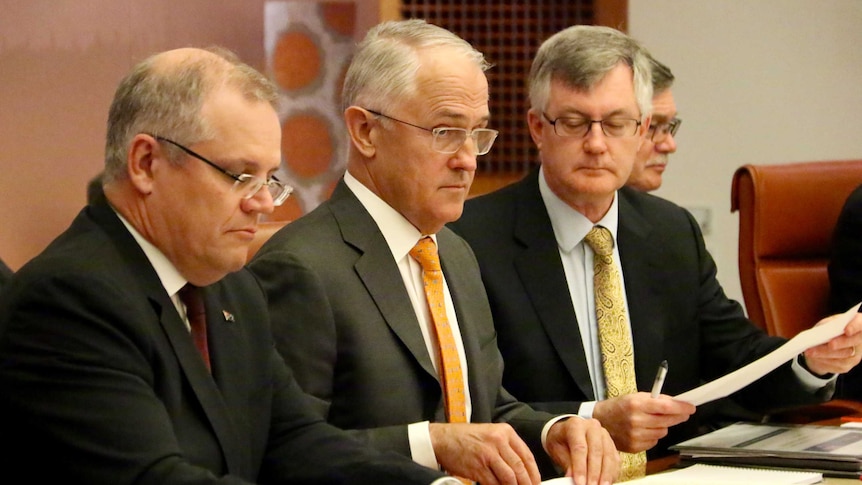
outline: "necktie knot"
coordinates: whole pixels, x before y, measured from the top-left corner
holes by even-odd
[[[441,271],[439,256],[435,242],[432,238],[428,236],[421,238],[411,250],[409,254],[418,262],[424,271]]]
[[[203,299],[200,293],[200,288],[189,283],[188,283],[180,289],[178,293],[180,299],[186,307],[186,313],[190,323],[193,319],[193,316],[197,316],[205,313],[205,308]]]
[[[613,252],[613,239],[611,233],[608,229],[601,226],[594,226],[585,237],[585,241],[595,253],[600,256],[607,257],[611,256]]]
[[[186,307],[186,316],[189,323],[190,331],[194,343],[201,355],[208,369],[210,368],[209,352],[208,348],[206,322],[206,312],[203,297],[199,287],[188,283],[177,292],[180,299]]]

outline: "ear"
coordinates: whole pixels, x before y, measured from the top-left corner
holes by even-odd
[[[131,183],[137,190],[143,194],[151,194],[154,182],[153,171],[155,160],[160,160],[157,155],[160,149],[158,142],[152,136],[144,134],[138,134],[131,140],[127,156],[127,171]]]
[[[358,151],[364,156],[368,158],[372,157],[376,153],[376,148],[372,134],[373,131],[377,125],[372,119],[372,114],[363,109],[356,106],[349,106],[344,113],[344,117],[351,142]]]
[[[527,113],[527,121],[531,136],[538,149],[542,149],[541,142],[542,138],[543,122],[541,114],[533,109],[530,109]]]
[[[639,127],[638,134],[639,139],[638,146],[639,151],[643,144],[646,140],[646,136],[648,132],[650,125],[652,121],[652,115],[648,115]]]

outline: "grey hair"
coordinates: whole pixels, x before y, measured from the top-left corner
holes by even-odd
[[[660,93],[672,87],[675,80],[675,77],[669,67],[657,60],[652,55],[648,54],[652,74],[651,81],[652,81],[653,95]]]
[[[567,28],[550,37],[540,47],[533,61],[529,77],[529,94],[531,106],[536,111],[544,110],[549,99],[551,82],[555,80],[561,81],[570,87],[580,90],[588,90],[594,86],[619,64],[623,63],[631,68],[633,72],[634,94],[643,119],[651,113],[652,88],[650,64],[647,52],[637,41],[617,30],[608,27],[579,25]]]
[[[363,40],[359,44],[346,74],[342,94],[342,108],[358,105],[375,109],[384,109],[384,103],[389,104],[402,100],[416,91],[415,77],[419,67],[418,51],[429,47],[450,47],[474,62],[483,72],[491,67],[482,54],[466,41],[449,31],[420,19],[383,22],[370,29]]]
[[[266,102],[275,107],[278,97],[277,87],[261,73],[240,61],[233,52],[217,46],[200,50],[203,55],[192,55],[174,64],[165,63],[158,53],[137,64],[119,84],[109,111],[106,141],[104,183],[125,178],[127,151],[132,138],[141,132],[164,136],[183,144],[188,145],[211,139],[214,135],[208,121],[200,116],[201,109],[208,96],[221,87],[236,89],[250,101]],[[165,147],[172,161],[180,159],[180,150],[172,146]]]

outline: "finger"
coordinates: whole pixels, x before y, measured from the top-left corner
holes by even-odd
[[[526,470],[522,459],[510,448],[506,448],[499,450],[500,454],[488,465],[499,483],[509,485],[529,485],[533,483],[530,480],[529,474]]]
[[[605,439],[607,435],[600,427],[592,427],[586,432],[587,444],[587,483],[600,483],[599,480],[602,476],[602,471],[609,452],[608,444]],[[610,448],[613,449],[613,454],[617,454],[615,448]]]
[[[608,451],[605,455],[602,466],[601,481],[600,483],[614,483],[618,480],[621,465],[621,461],[619,455],[615,450],[614,444],[609,435],[605,439],[605,446]]]
[[[513,452],[517,457],[526,474],[525,483],[539,483],[541,480],[541,476],[534,456],[532,452],[525,442],[516,435],[513,435],[513,438],[510,443]],[[521,484],[521,478],[519,475],[518,479]]]
[[[576,485],[586,485],[587,481],[587,473],[588,447],[586,434],[578,431],[578,426],[574,424],[569,424],[566,434],[569,456],[569,466],[566,475],[572,477]]]

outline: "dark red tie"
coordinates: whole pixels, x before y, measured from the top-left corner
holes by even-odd
[[[190,332],[194,342],[202,357],[208,370],[211,370],[208,349],[206,323],[206,314],[203,299],[199,288],[189,283],[184,286],[178,293],[181,300],[186,305],[186,311],[191,330]]]

